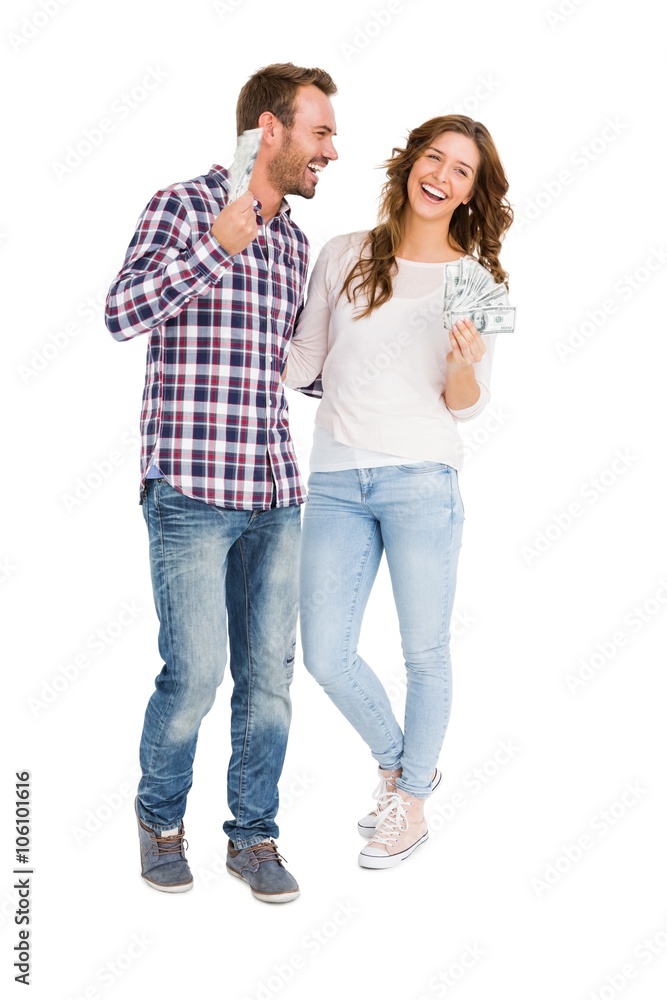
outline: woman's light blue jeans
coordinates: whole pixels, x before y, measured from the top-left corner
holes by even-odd
[[[464,516],[456,470],[440,463],[422,463],[311,474],[302,530],[300,585],[301,633],[305,665],[369,747],[381,769],[403,769],[397,786],[414,797],[427,798],[449,718],[451,693],[449,631]],[[382,682],[357,652],[362,619],[383,551],[386,555],[397,613],[407,674],[404,728],[398,724]]]
[[[192,783],[193,765],[200,723],[211,707],[224,672],[228,636],[233,687],[231,698],[231,757],[227,774],[228,803],[234,819],[222,826],[238,850],[277,836],[278,782],[283,766],[291,714],[290,687],[294,664],[297,606],[297,565],[300,528],[300,506],[259,511],[223,509],[183,495],[162,479],[149,479],[142,510],[148,527],[153,591],[160,624],[159,647],[164,664],[147,707],[140,749],[141,771],[137,808],[142,822],[157,831],[178,827],[185,811],[186,799]]]

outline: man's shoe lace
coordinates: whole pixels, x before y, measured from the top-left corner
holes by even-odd
[[[181,854],[181,852],[187,849],[189,845],[184,835],[184,826],[179,833],[167,837],[155,835],[149,837],[151,843],[155,845],[157,855]]]

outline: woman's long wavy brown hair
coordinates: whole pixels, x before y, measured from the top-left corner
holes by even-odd
[[[397,272],[396,256],[404,236],[404,210],[407,200],[407,179],[413,165],[438,136],[446,132],[456,132],[472,138],[480,154],[480,163],[470,202],[466,205],[459,205],[452,216],[449,230],[450,240],[464,252],[476,256],[480,263],[489,270],[498,283],[508,283],[508,274],[500,266],[499,255],[503,236],[513,222],[513,211],[505,197],[509,185],[495,145],[486,127],[466,116],[448,115],[431,119],[411,132],[405,149],[394,148],[390,159],[384,164],[388,177],[381,192],[378,225],[370,232],[362,245],[359,258],[347,275],[341,291],[356,305],[359,296],[367,303],[355,318],[366,316],[389,300],[393,292],[393,277]]]

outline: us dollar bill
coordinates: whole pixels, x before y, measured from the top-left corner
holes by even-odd
[[[516,315],[516,307],[495,308],[482,308],[458,309],[449,311],[445,315],[445,324],[449,329],[458,321],[465,319],[471,320],[480,334],[513,333],[515,329]]]
[[[229,171],[229,178],[230,190],[229,201],[235,200],[248,190],[251,176],[260,146],[262,129],[245,130],[238,138],[234,159]]]

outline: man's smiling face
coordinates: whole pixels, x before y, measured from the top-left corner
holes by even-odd
[[[337,131],[331,100],[315,85],[301,87],[296,101],[294,125],[291,129],[283,131],[282,143],[267,167],[268,178],[274,187],[285,195],[296,194],[308,199],[313,198],[318,181],[318,174],[330,161],[339,158],[331,140]]]

